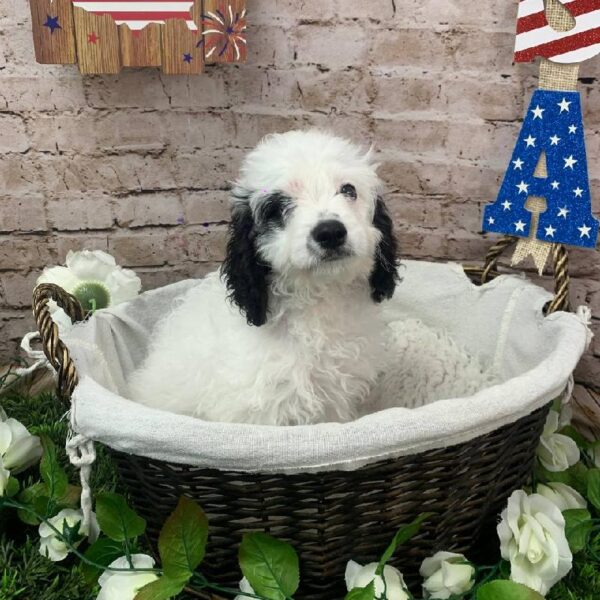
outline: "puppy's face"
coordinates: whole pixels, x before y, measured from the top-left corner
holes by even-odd
[[[247,157],[243,164],[240,177],[233,190],[231,230],[223,272],[233,300],[239,305],[253,324],[263,324],[266,319],[267,280],[278,275],[294,276],[300,274],[328,280],[350,280],[362,275],[370,280],[373,300],[378,301],[391,296],[396,282],[396,242],[393,236],[391,220],[380,197],[381,182],[369,157],[348,141],[315,131],[294,131],[286,134],[268,136]]]
[[[292,132],[268,138],[249,155],[244,165],[236,193],[241,203],[246,203],[252,213],[258,254],[276,273],[288,273],[295,270],[310,271],[322,276],[335,277],[351,271],[369,273],[372,267],[376,248],[382,234],[373,223],[378,194],[381,184],[369,159],[354,146],[344,140],[314,132]]]

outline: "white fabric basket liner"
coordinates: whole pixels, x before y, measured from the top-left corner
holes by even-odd
[[[524,417],[561,394],[586,347],[589,333],[584,320],[575,314],[560,312],[545,317],[541,311],[551,294],[521,277],[504,275],[481,287],[472,284],[459,265],[405,261],[401,272],[402,280],[393,299],[383,306],[387,319],[420,318],[427,326],[446,331],[457,343],[497,370],[502,382],[468,397],[442,399],[416,408],[393,408],[374,413],[350,423],[330,423],[306,426],[280,427],[209,422],[142,406],[127,399],[126,377],[142,362],[156,322],[197,281],[189,280],[144,293],[131,302],[98,312],[86,322],[76,325],[63,336],[75,362],[81,380],[73,393],[71,418],[74,431],[119,451],[174,463],[231,471],[291,473],[357,469],[367,464],[392,457],[410,455],[466,442]]]

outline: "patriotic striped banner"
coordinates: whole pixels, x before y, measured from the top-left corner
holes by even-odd
[[[102,15],[107,14],[113,17],[117,25],[126,24],[132,30],[139,31],[150,23],[164,24],[167,19],[178,19],[185,20],[189,29],[196,32],[199,28],[192,18],[191,11],[193,4],[193,0],[164,0],[158,1],[136,0],[112,0],[108,1],[100,0],[89,1],[85,0],[73,0],[73,5],[96,15]]]
[[[575,26],[567,31],[557,31],[548,24],[545,13],[544,0],[521,0],[519,4],[517,23],[517,32],[514,58],[516,62],[529,62],[540,56],[557,63],[566,64],[578,63],[589,59],[600,53],[600,0],[559,0],[575,19]]]

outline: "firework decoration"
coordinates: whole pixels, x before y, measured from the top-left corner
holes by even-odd
[[[34,43],[37,61],[44,64],[78,64],[82,73],[110,74],[120,72],[123,67],[160,67],[165,74],[196,74],[203,72],[205,63],[226,62],[243,62],[246,57],[246,13],[245,0],[115,0],[109,2],[81,0],[30,0]]]
[[[600,0],[520,0],[518,12],[515,61],[529,61],[542,56],[539,89],[534,92],[496,201],[484,209],[483,231],[502,233],[520,238],[513,259],[514,265],[531,255],[541,274],[553,243],[593,249],[597,245],[599,221],[593,216],[585,146],[580,94],[576,89],[579,63],[600,53]]]
[[[200,43],[205,45],[205,57],[207,62],[239,62],[245,60],[246,54],[246,41],[245,37],[246,23],[246,10],[244,6],[233,6],[233,3],[219,3],[214,10],[207,11],[203,16],[203,39]]]

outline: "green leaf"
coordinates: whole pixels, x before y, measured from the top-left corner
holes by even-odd
[[[382,556],[378,564],[376,575],[381,575],[386,564],[390,559],[398,546],[402,545],[416,535],[419,531],[423,522],[433,516],[433,513],[423,513],[412,522],[409,524],[400,528],[395,535],[390,544]]]
[[[96,515],[101,530],[110,538],[116,541],[125,541],[143,534],[146,527],[146,521],[132,510],[121,495],[109,492],[105,492],[97,495],[96,502]]]
[[[242,572],[256,593],[270,600],[284,600],[292,596],[297,591],[300,579],[299,572],[299,561],[295,550],[288,544],[261,532],[245,533],[239,551],[239,561]]]
[[[547,470],[540,465],[536,466],[536,476],[539,481],[543,483],[553,482],[562,483],[569,485],[575,489],[581,494],[585,496],[587,493],[587,481],[589,470],[581,461],[564,471],[558,472],[551,472]]]
[[[18,501],[23,504],[34,510],[40,514],[44,515],[46,514],[48,499],[48,489],[45,483],[41,482],[38,482],[29,487],[22,490],[18,497]],[[16,512],[21,521],[29,525],[39,525],[40,520],[28,511],[20,509]],[[45,497],[45,502],[39,502],[38,498]],[[36,505],[42,505],[37,507],[42,508],[42,511],[37,510]]]
[[[600,510],[600,469],[592,469],[588,471],[587,484],[587,492],[586,496],[590,503],[598,510]]]
[[[565,519],[565,533],[571,550],[574,554],[584,549],[586,545],[587,539],[593,525],[590,512],[585,509],[569,509],[562,512]]]
[[[133,600],[168,600],[178,595],[184,588],[186,586],[187,580],[181,581],[171,579],[165,576],[163,576],[141,588]]]
[[[124,555],[124,551],[123,544],[106,537],[100,537],[96,542],[87,548],[84,554],[86,558],[100,565],[107,567],[115,560]],[[82,562],[82,570],[84,577],[89,584],[94,584],[101,572],[101,570],[88,564]]]
[[[190,578],[194,571],[204,559],[208,534],[208,521],[202,509],[193,501],[185,497],[181,497],[175,510],[164,524],[159,536],[158,546],[165,575],[171,579],[179,581]]]
[[[13,497],[19,492],[20,486],[19,481],[13,477],[10,477],[7,482],[5,490],[5,496],[9,498]]]
[[[370,584],[365,587],[361,588],[355,588],[352,590],[345,596],[345,600],[375,600],[375,589],[374,580]]]
[[[66,473],[58,461],[55,445],[49,437],[41,434],[40,438],[43,451],[43,456],[40,463],[40,472],[42,479],[47,486],[49,501],[53,501],[61,497],[66,493],[68,484],[68,478]]]
[[[537,592],[526,586],[511,581],[501,580],[496,580],[488,583],[479,588],[477,594],[477,600],[543,600],[543,597]]]

